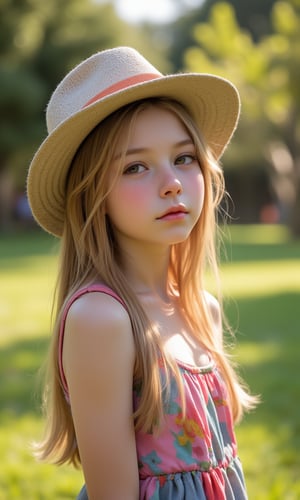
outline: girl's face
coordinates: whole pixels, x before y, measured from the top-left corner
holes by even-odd
[[[112,174],[119,168],[120,156],[122,159],[122,171],[107,198],[106,211],[112,225],[116,238],[122,249],[122,244],[131,243],[147,245],[163,245],[164,247],[184,241],[189,235],[201,214],[204,197],[204,182],[193,141],[180,120],[171,112],[162,108],[153,106],[141,111],[136,118],[128,141],[127,131],[123,132],[115,158],[111,166]]]

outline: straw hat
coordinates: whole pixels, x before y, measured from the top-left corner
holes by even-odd
[[[48,135],[36,153],[31,163],[28,175],[28,199],[35,219],[45,230],[57,236],[62,236],[65,213],[65,186],[68,169],[79,145],[99,122],[121,107],[134,101],[152,97],[169,97],[183,104],[197,123],[209,147],[216,158],[220,157],[234,132],[239,115],[240,105],[238,92],[230,82],[215,75],[187,73],[164,76],[141,55],[136,50],[126,47],[119,47],[97,53],[85,60],[66,75],[54,92],[48,104],[46,115]]]

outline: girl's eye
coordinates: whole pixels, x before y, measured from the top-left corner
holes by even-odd
[[[189,154],[185,154],[178,156],[175,161],[175,164],[178,165],[188,165],[195,161],[196,159],[195,155]]]
[[[135,163],[137,164],[132,164],[126,167],[123,173],[123,174],[127,175],[132,174],[137,174],[142,172],[145,170],[145,166],[141,165],[143,164]]]

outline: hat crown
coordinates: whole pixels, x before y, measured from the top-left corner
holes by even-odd
[[[139,83],[145,79],[161,77],[162,75],[157,69],[138,52],[134,49],[129,47],[119,47],[96,53],[77,66],[62,80],[53,93],[47,107],[46,116],[46,120],[48,132],[50,133],[63,122],[89,104],[90,101],[95,102],[98,96],[102,98],[106,94],[110,95],[109,89],[126,88],[127,84],[133,77],[140,78]]]

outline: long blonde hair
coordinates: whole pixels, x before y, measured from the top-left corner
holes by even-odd
[[[235,420],[240,418],[244,410],[254,405],[254,399],[243,388],[228,358],[214,333],[213,318],[204,295],[206,270],[212,270],[218,283],[218,268],[216,250],[217,212],[225,191],[222,170],[211,154],[201,137],[201,133],[186,110],[178,103],[166,98],[153,98],[131,104],[118,110],[103,121],[94,129],[80,146],[70,167],[66,189],[66,216],[61,245],[60,266],[57,283],[56,312],[56,321],[49,354],[46,386],[44,396],[47,419],[45,439],[37,446],[37,454],[40,459],[53,461],[59,464],[70,462],[77,466],[80,461],[70,406],[67,402],[61,386],[58,362],[58,339],[61,316],[67,299],[83,285],[95,282],[102,282],[114,290],[125,301],[131,319],[136,351],[134,381],[142,384],[141,401],[134,415],[136,430],[151,431],[162,422],[163,416],[162,384],[159,371],[158,355],[165,366],[167,374],[174,372],[180,386],[180,381],[175,363],[164,354],[160,347],[159,336],[147,317],[142,306],[126,280],[119,262],[119,251],[109,220],[105,214],[105,200],[114,181],[111,177],[110,167],[121,135],[127,129],[128,137],[138,113],[149,106],[157,106],[170,111],[179,118],[192,138],[203,174],[205,187],[205,198],[201,215],[187,240],[171,247],[169,269],[169,290],[179,297],[180,304],[195,336],[212,355],[220,369],[227,385],[232,412]]]

